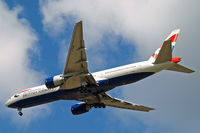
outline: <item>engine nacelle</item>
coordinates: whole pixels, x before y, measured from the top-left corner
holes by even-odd
[[[59,75],[52,77],[48,78],[45,80],[45,84],[47,88],[52,88],[62,85],[64,82],[64,78],[60,75]]]
[[[79,103],[77,104],[76,104],[71,107],[71,111],[73,115],[77,115],[82,114],[88,112],[91,108],[91,106],[85,103]]]

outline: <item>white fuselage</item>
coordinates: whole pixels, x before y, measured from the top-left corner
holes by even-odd
[[[135,63],[118,67],[97,72],[93,73],[92,74],[95,79],[99,84],[100,82],[100,86],[102,89],[105,85],[104,83],[101,87],[101,81],[107,81],[108,84],[106,86],[110,89],[105,90],[103,91],[107,91],[117,86],[135,82],[151,75],[172,66],[175,63],[173,63],[169,61],[164,63],[158,64],[152,64],[152,63],[148,61],[144,61],[144,62]],[[6,102],[6,106],[13,108],[20,108],[29,107],[45,103],[62,99],[68,99],[79,100],[84,100],[84,96],[78,94],[78,92],[72,90],[76,90],[78,88],[72,88],[66,92],[58,92],[61,91],[65,91],[59,89],[60,87],[51,88],[51,89],[48,88],[44,85],[43,85],[31,88],[22,91],[14,95]],[[62,96],[65,95],[69,95],[66,93],[68,93],[72,96],[74,96],[74,98]],[[76,94],[77,92],[77,96],[76,98]],[[143,74],[148,74],[146,75]]]

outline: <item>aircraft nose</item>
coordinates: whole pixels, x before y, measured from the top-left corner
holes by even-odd
[[[8,107],[9,107],[11,103],[10,100],[10,99],[6,101],[5,106]]]

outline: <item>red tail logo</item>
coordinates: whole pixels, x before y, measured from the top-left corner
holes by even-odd
[[[181,61],[181,57],[175,57],[173,58],[169,61],[176,63],[180,62]]]

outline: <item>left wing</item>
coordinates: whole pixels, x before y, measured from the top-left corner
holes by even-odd
[[[95,97],[93,95],[93,99],[91,96],[89,99],[87,99],[88,104],[92,104],[101,103],[106,104],[104,105],[118,108],[120,108],[133,110],[140,111],[148,112],[155,109],[153,108],[152,108],[136,104],[125,101],[120,99],[114,98],[105,93],[101,93],[103,94],[100,94]]]
[[[67,58],[66,63],[63,74],[65,75],[69,73],[88,73],[88,67],[86,53],[85,49],[86,49],[84,44],[83,35],[82,25],[82,21],[81,21],[77,23],[76,22],[71,40],[71,41]]]
[[[93,76],[89,73],[88,68],[86,53],[86,50],[83,38],[82,21],[76,23],[71,40],[71,41],[68,54],[66,61],[66,63],[63,74],[64,78],[67,79],[63,85],[62,84],[61,89],[70,89],[84,85],[89,83],[90,84],[96,84],[96,82]]]

